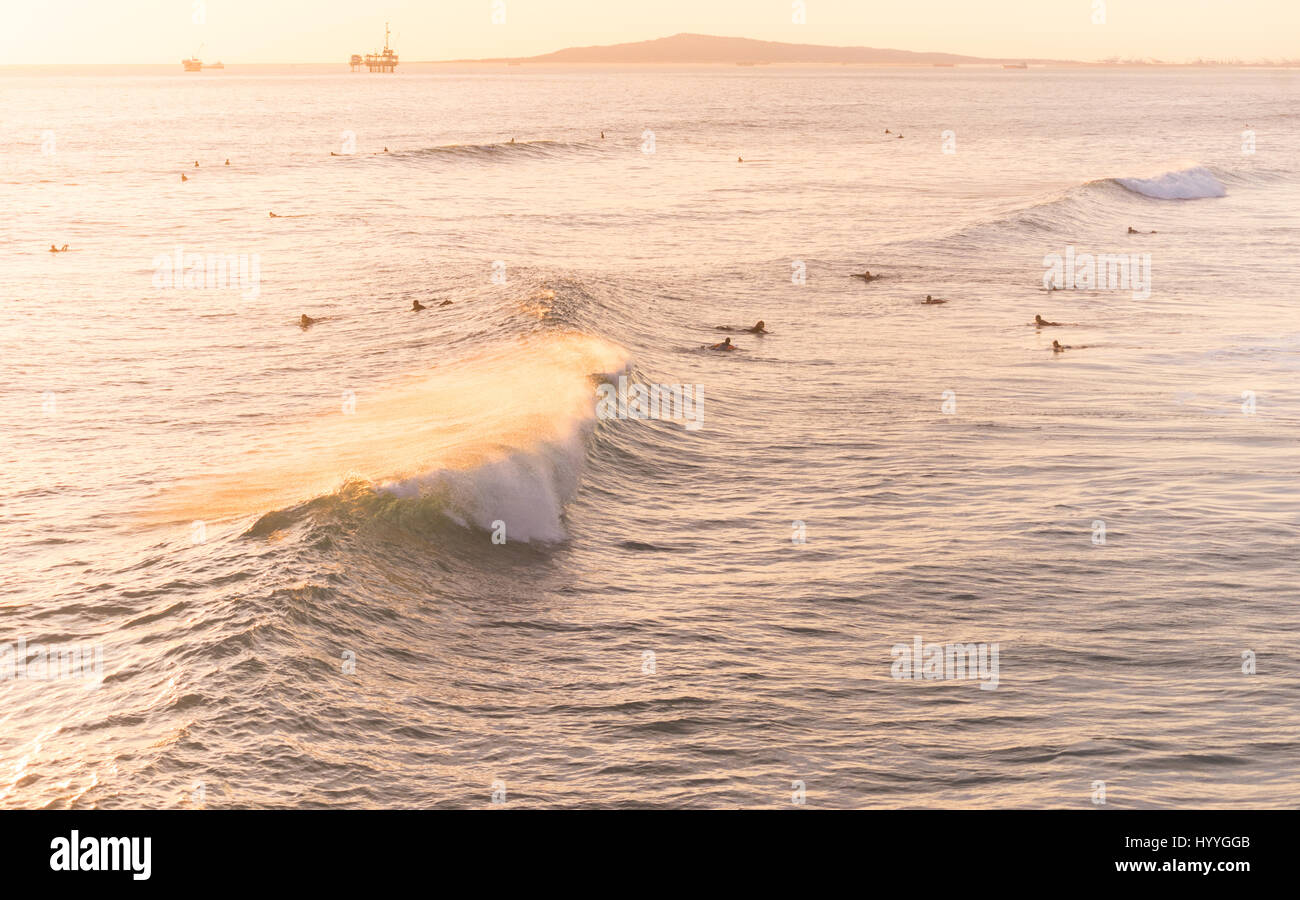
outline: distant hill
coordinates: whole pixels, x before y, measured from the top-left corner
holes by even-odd
[[[798,64],[802,63],[902,65],[1030,63],[1064,63],[1068,61],[1039,59],[994,59],[943,53],[931,53],[863,47],[844,47],[776,42],[750,39],[682,33],[667,37],[639,42],[571,48],[533,57],[472,60],[478,62],[673,64]]]

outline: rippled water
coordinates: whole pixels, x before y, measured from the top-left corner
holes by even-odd
[[[0,422],[0,641],[102,648],[102,679],[25,677],[0,682],[0,804],[7,806],[489,806],[639,806],[788,806],[801,789],[809,806],[1091,806],[1103,781],[1109,806],[1293,806],[1300,802],[1298,539],[1300,181],[1297,73],[823,69],[411,70],[397,77],[291,72],[0,77],[0,248]],[[703,424],[594,418],[596,385],[622,372],[633,382],[700,385]],[[998,644],[998,682],[893,678],[894,647],[924,641]],[[1044,291],[1045,255],[1150,253],[1151,290]],[[170,286],[162,258],[232,254],[260,277],[228,289]],[[732,333],[740,353],[702,349],[761,317],[771,334]],[[1032,328],[1035,313],[1067,326]]]

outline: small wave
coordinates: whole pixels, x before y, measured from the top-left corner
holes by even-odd
[[[1222,197],[1226,195],[1225,187],[1214,174],[1204,167],[1198,166],[1188,169],[1168,172],[1149,178],[1116,178],[1108,180],[1134,193],[1155,199],[1174,200],[1184,200]]]
[[[1016,208],[995,214],[986,219],[946,230],[931,239],[948,243],[955,240],[977,239],[991,231],[1051,234],[1069,228],[1116,221],[1117,203],[1121,198],[1137,196],[1152,199],[1188,200],[1226,196],[1226,189],[1215,173],[1201,166],[1169,171],[1148,178],[1128,177],[1102,178],[1081,183]]]
[[[528,141],[512,141],[472,144],[453,144],[389,153],[388,157],[455,157],[488,160],[500,158],[519,157],[543,158],[590,149],[592,144],[539,139]]]

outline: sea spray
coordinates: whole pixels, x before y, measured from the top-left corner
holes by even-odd
[[[348,481],[359,481],[399,497],[436,495],[446,501],[448,513],[480,528],[502,518],[520,523],[510,532],[519,539],[557,540],[563,537],[559,515],[578,484],[588,435],[595,424],[590,377],[618,371],[627,365],[626,351],[608,341],[575,332],[548,332],[509,342],[386,387],[355,388],[356,402],[349,414],[329,413],[261,433],[261,448],[246,450],[241,460],[227,470],[169,490],[147,517],[164,521],[212,521],[227,517],[265,514],[339,491]]]

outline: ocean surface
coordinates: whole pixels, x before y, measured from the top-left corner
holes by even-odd
[[[1100,807],[1294,807],[1300,803],[1300,75],[1297,71],[780,68],[413,68],[394,76],[294,69],[184,73],[178,67],[138,74],[0,72],[0,807]],[[691,386],[697,422],[596,416],[597,392],[623,375],[626,384]],[[996,645],[996,677],[898,678],[900,653],[916,643]],[[1134,253],[1148,283],[1044,289],[1051,258]],[[51,648],[87,650],[80,673],[50,665]],[[235,260],[192,279],[191,254]],[[729,335],[738,352],[706,349]]]

